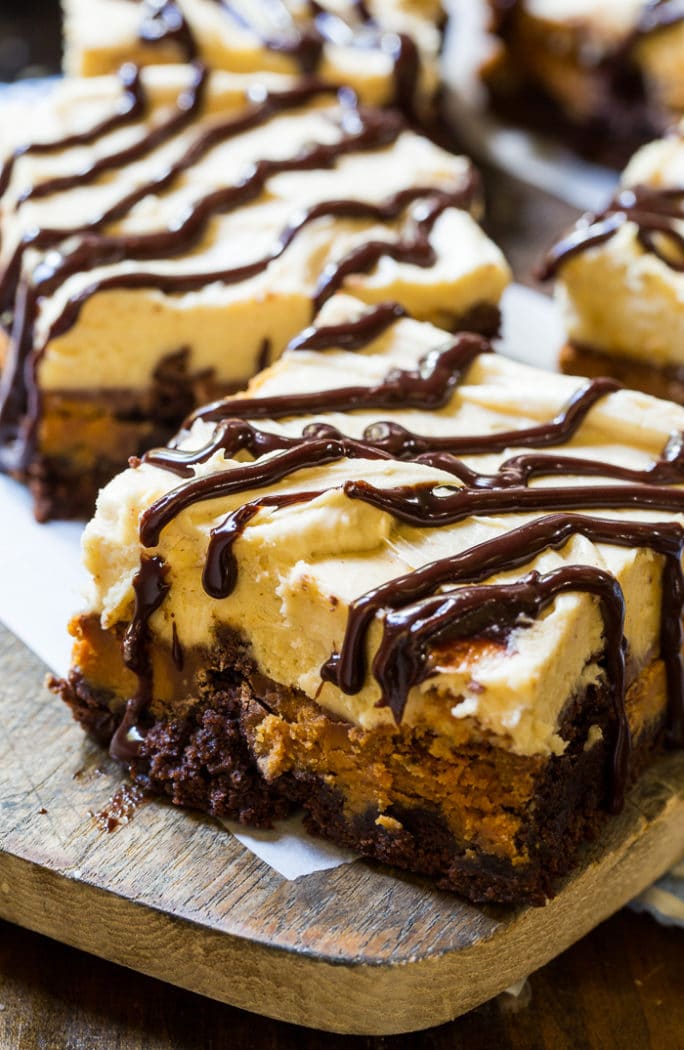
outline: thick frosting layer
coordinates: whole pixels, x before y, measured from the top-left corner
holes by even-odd
[[[571,341],[647,364],[681,367],[684,363],[684,124],[676,132],[638,151],[624,172],[621,190],[602,215],[585,215],[575,229],[557,244],[547,259],[548,274],[558,273],[558,293]]]
[[[441,0],[372,0],[360,4],[353,0],[328,0],[316,4],[301,0],[230,0],[179,0],[156,6],[141,0],[64,0],[67,71],[73,74],[97,75],[114,72],[124,60],[147,64],[199,58],[213,68],[242,73],[317,73],[320,77],[354,88],[367,104],[384,105],[397,101],[424,113],[430,112],[438,86],[438,63],[443,15]]]
[[[431,725],[443,735],[493,734],[520,755],[563,751],[558,725],[568,701],[603,676],[599,661],[620,659],[606,603],[617,602],[623,610],[629,677],[657,654],[664,625],[662,572],[681,540],[684,493],[666,486],[684,477],[678,449],[667,441],[684,430],[684,409],[615,387],[541,372],[486,352],[488,344],[472,336],[452,338],[436,328],[339,296],[328,302],[317,322],[319,333],[306,333],[278,363],[255,379],[245,397],[204,409],[179,437],[175,450],[151,454],[104,489],[83,544],[92,582],[90,607],[106,627],[131,620],[141,560],[161,558],[168,592],[148,622],[155,640],[170,646],[174,631],[183,646],[206,646],[222,623],[245,633],[265,674],[301,690],[335,713],[368,728],[396,717]],[[428,638],[417,665],[400,640],[405,617],[413,624],[407,638]],[[485,619],[469,620],[452,636],[462,603],[472,601]],[[503,620],[497,586],[524,581],[504,594],[520,613]],[[295,403],[309,392],[319,409],[295,416]],[[436,596],[449,629],[433,635]],[[411,670],[395,680],[400,652]],[[352,411],[334,410],[350,401],[366,406]],[[357,616],[366,604],[371,613],[363,628]],[[411,602],[426,615],[414,621]],[[488,620],[488,600],[500,610]]]
[[[21,386],[32,373],[41,391],[63,392],[146,388],[164,357],[187,346],[191,372],[211,371],[218,383],[230,386],[246,381],[266,355],[277,357],[290,337],[308,322],[313,307],[342,285],[370,303],[394,297],[422,318],[450,324],[479,303],[495,304],[509,278],[501,252],[484,235],[469,211],[477,208],[477,186],[470,164],[406,129],[397,113],[359,108],[354,97],[315,80],[265,76],[261,81],[193,66],[137,69],[127,66],[119,77],[67,82],[31,121],[37,138],[29,148],[23,145],[26,112],[13,112],[3,131],[6,162],[0,179],[3,270],[0,299],[15,314],[12,347],[3,381],[6,396],[0,412],[5,429],[18,422],[31,394]]]

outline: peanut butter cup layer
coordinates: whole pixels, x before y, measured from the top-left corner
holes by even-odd
[[[580,844],[621,807],[630,782],[663,746],[684,745],[682,630],[684,523],[684,408],[619,388],[611,379],[584,380],[538,372],[491,353],[487,340],[474,334],[452,334],[409,318],[397,303],[365,304],[341,294],[328,301],[315,323],[241,394],[198,409],[169,447],[150,452],[105,487],[85,537],[85,561],[92,580],[88,609],[71,625],[76,641],[71,676],[56,686],[85,728],[99,736],[139,782],[177,802],[249,822],[265,823],[291,805],[304,805],[312,829],[376,859],[427,875],[475,900],[543,902],[575,862]]]
[[[631,386],[684,404],[684,124],[680,124],[666,137],[640,149],[626,168],[619,189],[602,213],[585,215],[549,252],[540,275],[556,279],[557,294],[569,339],[560,361],[565,371],[581,374],[611,375]]]
[[[258,369],[279,356],[287,342],[335,291],[344,287],[370,303],[392,297],[417,316],[450,327],[475,325],[490,333],[498,327],[498,299],[509,278],[504,259],[478,226],[478,180],[467,159],[448,153],[411,130],[396,111],[363,107],[353,92],[310,77],[242,76],[190,66],[123,67],[119,76],[66,81],[41,108],[31,107],[32,141],[25,141],[26,110],[9,108],[4,126],[0,175],[0,299],[5,327],[4,363],[0,393],[0,466],[34,486],[39,517],[90,513],[98,485],[146,447],[167,440],[194,405],[241,387]]]
[[[483,72],[495,104],[508,118],[518,123],[531,124],[556,136],[560,135],[583,152],[620,166],[636,148],[665,130],[684,113],[684,7],[676,0],[608,0],[599,4],[593,0],[490,0],[492,26],[498,45]]]
[[[440,0],[341,0],[317,2],[302,0],[169,0],[162,4],[136,0],[63,0],[65,23],[66,65],[68,73],[91,76],[115,72],[125,60],[143,65],[199,59],[211,67],[237,73],[268,73],[318,75],[336,84],[352,87],[366,104],[395,105],[418,118],[433,118],[439,85],[438,63],[445,15]]]

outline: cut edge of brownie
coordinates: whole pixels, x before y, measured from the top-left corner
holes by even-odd
[[[344,734],[351,728],[361,742],[357,765],[363,770],[374,735],[335,718],[296,690],[286,689],[257,672],[246,646],[235,633],[224,632],[214,647],[196,660],[206,668],[198,676],[197,702],[172,704],[155,715],[150,714],[139,756],[130,763],[129,773],[136,784],[177,804],[255,826],[267,827],[297,806],[304,807],[308,830],[362,854],[366,858],[433,879],[440,887],[456,892],[475,902],[543,905],[576,862],[583,843],[596,837],[606,820],[611,758],[610,736],[611,698],[608,686],[590,686],[565,709],[561,733],[569,743],[563,756],[525,758],[486,743],[460,749],[462,765],[482,760],[495,770],[495,779],[512,794],[494,801],[502,814],[514,811],[513,789],[519,772],[524,796],[511,858],[482,848],[472,837],[458,837],[439,805],[425,797],[413,805],[400,790],[381,808],[369,797],[361,804],[344,791],[334,768],[317,772],[302,767],[270,771],[258,744],[259,727],[269,718],[284,721],[280,729],[296,740],[295,724],[286,719],[301,710],[305,728],[311,711],[321,722],[321,733]],[[98,690],[75,669],[66,681],[53,679],[52,688],[66,702],[81,725],[102,744],[107,746],[123,717],[124,701],[110,690]],[[633,780],[662,749],[663,719],[656,717],[640,727],[635,741],[631,773]],[[395,758],[414,746],[413,760],[431,764],[424,734],[399,728]],[[603,732],[589,747],[589,727],[599,724]],[[480,801],[484,813],[493,800],[484,793]],[[446,760],[431,769],[450,770]]]

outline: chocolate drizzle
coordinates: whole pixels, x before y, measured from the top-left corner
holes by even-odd
[[[644,251],[654,255],[676,272],[684,272],[684,236],[677,227],[684,219],[684,189],[674,187],[659,189],[646,186],[637,186],[620,190],[602,213],[584,215],[575,228],[552,248],[538,271],[540,280],[553,279],[565,264],[580,253],[604,244],[629,222],[636,225],[638,243]]]
[[[144,129],[139,139],[127,147],[98,158],[74,174],[47,179],[25,190],[18,198],[18,205],[30,200],[41,199],[51,195],[91,184],[103,173],[123,167],[149,154],[179,133],[195,118],[203,103],[208,77],[207,69],[199,64],[193,67],[193,75],[191,85],[181,92],[171,116],[151,129]],[[145,114],[141,109],[135,115],[137,120]]]
[[[392,326],[400,319],[407,316],[406,310],[399,303],[389,302],[380,304],[363,314],[355,321],[329,326],[320,327],[312,326],[306,329],[288,344],[287,350],[312,350],[317,351],[334,348],[346,351],[355,351],[366,347],[368,343],[376,339]]]
[[[187,61],[193,60],[197,55],[197,46],[194,34],[176,0],[143,0],[144,16],[138,31],[139,38],[144,44],[155,45],[171,42],[177,46],[183,58]]]
[[[278,509],[300,503],[308,503],[322,493],[318,492],[287,493],[264,496],[243,505],[226,517],[219,525],[212,529],[202,579],[202,584],[205,591],[211,598],[221,599],[230,595],[236,586],[238,568],[233,549],[236,540],[240,537],[251,520],[264,508]]]
[[[411,203],[428,197],[433,201],[416,224],[415,235],[402,241],[368,241],[325,270],[314,295],[314,309],[320,308],[350,274],[367,272],[384,256],[425,267],[435,264],[435,253],[429,241],[429,233],[440,214],[448,208],[462,208],[467,195],[462,190],[447,192],[428,187],[414,187],[400,192],[378,204],[351,199],[328,200],[313,206],[283,230],[267,255],[237,266],[211,271],[173,273],[146,271],[128,271],[101,278],[70,298],[50,328],[48,341],[62,335],[75,324],[85,303],[95,294],[106,290],[153,288],[168,294],[181,294],[199,290],[213,283],[229,285],[245,281],[263,272],[280,257],[307,226],[324,217],[350,218],[389,222],[398,218]],[[294,161],[262,162],[243,184],[216,191],[195,206],[181,225],[166,233],[103,238],[97,241],[95,266],[118,262],[125,254],[127,258],[144,257],[147,251],[157,257],[165,244],[169,254],[188,250],[198,239],[210,216],[218,211],[226,212],[258,196],[265,181],[275,169],[293,171],[325,166],[325,155],[336,158],[353,148],[364,149],[362,137],[358,134],[330,146],[315,146]],[[43,294],[49,294],[72,273],[85,269],[83,254],[77,251],[65,259],[64,266],[54,270],[47,268],[37,284]],[[366,148],[375,148],[379,145],[377,134],[366,140]],[[387,134],[387,123],[381,120],[382,131]],[[86,242],[85,250],[94,247]]]
[[[229,0],[215,0],[238,25],[257,36],[262,46],[268,50],[290,56],[303,74],[311,75],[320,67],[326,45],[348,47],[360,50],[379,50],[390,57],[393,63],[394,103],[406,113],[414,114],[416,104],[416,90],[420,74],[420,55],[413,39],[406,34],[383,30],[375,23],[364,3],[353,3],[351,22],[337,12],[328,10],[316,2],[309,2],[309,18],[302,26],[293,18],[287,5],[280,0],[261,0],[261,7],[274,9],[274,22],[280,27],[273,34],[260,31],[255,21],[245,17]]]
[[[149,622],[152,615],[161,605],[169,589],[169,584],[165,581],[166,567],[161,557],[142,556],[140,569],[133,581],[135,600],[134,613],[123,640],[122,651],[125,666],[137,676],[138,688],[135,696],[128,700],[124,716],[111,741],[110,752],[113,757],[123,761],[131,761],[137,756],[142,735],[139,726],[139,718],[151,701],[152,675],[152,665],[149,650]]]
[[[147,109],[147,101],[139,68],[127,62],[121,69],[119,75],[123,90],[123,96],[115,113],[86,130],[46,142],[35,142],[19,146],[0,167],[0,198],[6,192],[16,163],[19,158],[28,154],[39,155],[57,152],[92,143],[123,126],[141,119]]]
[[[296,447],[264,460],[237,466],[231,470],[198,478],[179,486],[160,498],[142,514],[140,528],[140,535],[143,546],[149,548],[157,545],[162,531],[178,514],[198,502],[222,498],[251,489],[270,486],[300,470],[317,467],[345,458],[387,458],[383,453],[372,453],[365,445],[349,440],[341,441],[320,439],[311,441],[299,442]]]
[[[393,370],[380,384],[373,386],[350,386],[303,394],[277,395],[268,397],[225,399],[211,404],[197,411],[188,422],[187,426],[199,419],[208,422],[219,422],[226,419],[277,419],[291,416],[370,409],[384,410],[413,408],[438,409],[444,406],[476,357],[491,350],[490,346],[482,337],[463,332],[446,348],[429,353],[415,370]]]

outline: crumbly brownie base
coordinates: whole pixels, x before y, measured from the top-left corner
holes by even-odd
[[[213,690],[210,700],[198,703],[187,716],[156,721],[148,730],[141,755],[129,767],[130,778],[144,790],[167,798],[175,805],[196,809],[219,818],[232,819],[250,826],[270,828],[275,820],[287,815],[293,807],[292,801],[262,778],[246,744],[240,724],[240,687]],[[51,688],[63,698],[82,727],[103,746],[108,746],[121,720],[123,709],[113,713],[110,697],[103,691],[94,689],[77,674],[72,673],[68,681],[51,679]]]
[[[605,821],[610,761],[610,690],[591,688],[565,712],[563,732],[569,744],[563,757],[520,757],[484,741],[462,743],[445,754],[444,743],[424,729],[407,727],[367,732],[331,716],[303,695],[282,687],[257,672],[239,638],[230,635],[208,654],[194,656],[196,694],[152,705],[141,751],[129,769],[134,782],[181,805],[264,827],[296,804],[304,807],[310,830],[373,859],[426,877],[474,901],[543,904],[575,862],[581,844],[596,834]],[[664,692],[662,668],[656,660],[630,689],[629,702],[637,742],[632,769],[635,776],[660,747]],[[123,701],[110,690],[96,687],[76,671],[67,680],[53,684],[84,728],[106,745],[123,716]],[[103,663],[111,662],[115,640],[102,632]],[[587,748],[589,726],[601,726],[603,738]],[[89,629],[97,647],[97,630]]]
[[[610,354],[585,346],[568,342],[561,351],[559,362],[562,371],[567,374],[590,377],[609,376],[623,383],[627,388],[640,390],[652,396],[684,405],[684,368],[670,367],[660,367],[638,362],[628,357]]]

